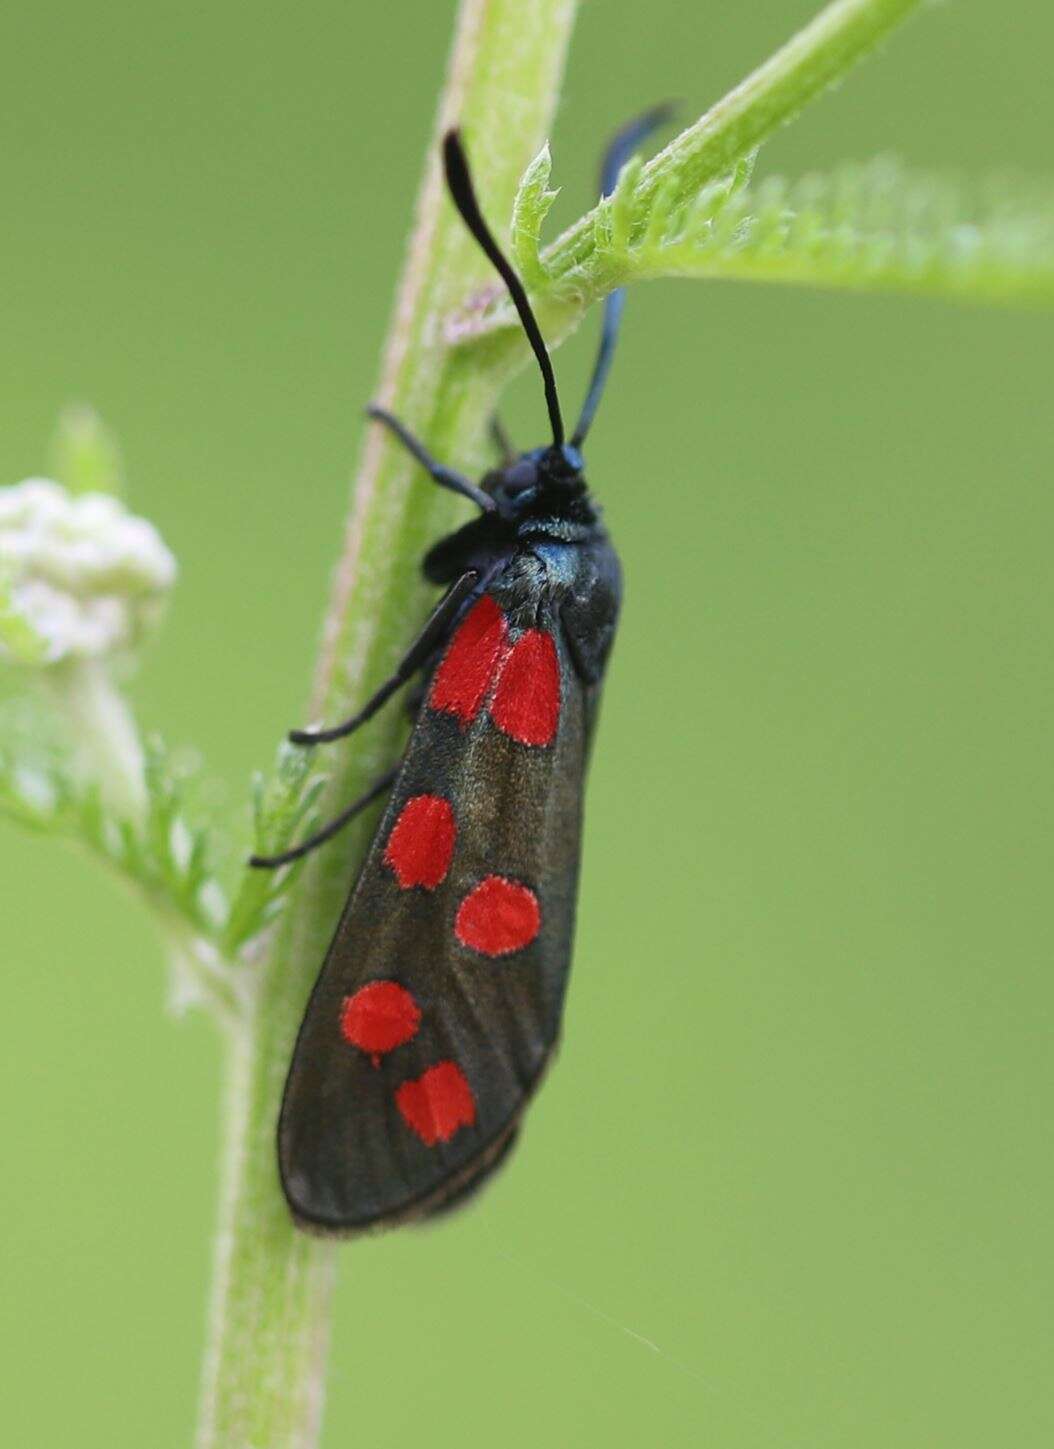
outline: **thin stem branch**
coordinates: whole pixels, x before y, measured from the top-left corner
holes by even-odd
[[[839,80],[921,4],[923,0],[833,0],[806,26],[642,168],[631,201],[632,210],[644,217],[660,191],[672,205],[691,199],[707,183],[728,170]],[[592,212],[565,231],[543,258],[552,282],[559,282],[583,263],[595,243],[596,221]]]
[[[137,726],[126,698],[114,683],[106,663],[93,659],[73,659],[60,664],[43,676],[45,684],[58,703],[59,712],[68,720],[75,740],[75,747],[88,777],[98,782],[105,803],[117,816],[141,825],[147,806],[143,750]]]
[[[723,175],[835,83],[922,4],[922,0],[833,0],[806,26],[641,168],[627,191],[601,201],[541,253],[537,275],[547,278],[544,290],[534,297],[551,345],[574,329],[589,306],[626,281],[621,249],[602,245],[611,234],[615,207],[629,246],[641,236],[656,204],[673,213],[691,203],[707,185]],[[480,347],[492,361],[519,352],[515,313],[495,288],[493,306],[450,314],[448,336],[470,354]]]

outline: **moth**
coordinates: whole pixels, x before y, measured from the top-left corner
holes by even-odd
[[[277,1132],[281,1184],[295,1219],[309,1229],[346,1233],[419,1218],[454,1205],[479,1186],[508,1152],[558,1039],[572,948],[586,767],[621,599],[620,565],[586,481],[581,449],[607,380],[624,306],[621,291],[606,301],[599,351],[578,424],[567,439],[550,358],[521,282],[481,215],[459,133],[449,132],[442,143],[446,185],[460,216],[505,283],[541,372],[552,442],[505,460],[476,484],[436,461],[391,413],[373,406],[368,413],[392,432],[437,483],[470,499],[479,515],[434,545],[422,562],[426,580],[447,590],[397,669],[355,716],[329,729],[292,731],[290,739],[310,747],[348,736],[404,685],[419,679],[414,725],[402,761],[317,835],[281,855],[252,857],[256,866],[279,867],[328,840],[358,812],[387,791],[386,807],[311,994],[289,1069]],[[635,145],[666,115],[663,107],[636,119],[614,138],[603,163],[600,189],[608,194]]]

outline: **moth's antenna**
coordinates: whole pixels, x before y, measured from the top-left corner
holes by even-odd
[[[542,375],[554,446],[558,448],[563,446],[565,435],[552,363],[522,283],[511,265],[499,249],[481,213],[472,183],[466,156],[457,130],[450,130],[443,139],[443,155],[447,185],[452,199],[468,229],[504,281],[536,358]]]
[[[604,306],[600,345],[586,397],[572,439],[573,446],[580,447],[594,418],[610,372],[625,304],[625,290],[620,288],[609,294]],[[672,115],[675,106],[667,103],[653,108],[629,122],[613,138],[602,160],[600,180],[601,197],[607,196],[614,190],[620,171],[643,139]]]

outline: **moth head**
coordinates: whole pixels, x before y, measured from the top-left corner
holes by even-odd
[[[560,515],[568,511],[586,492],[583,457],[576,446],[565,442],[558,447],[554,445],[536,449],[521,455],[503,468],[489,473],[484,480],[484,489],[494,498],[499,516],[514,521],[527,515]]]

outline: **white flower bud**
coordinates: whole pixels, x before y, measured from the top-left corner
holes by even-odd
[[[0,657],[26,664],[53,664],[70,658],[99,659],[133,650],[156,621],[177,573],[175,559],[152,524],[131,514],[114,496],[98,493],[72,495],[55,481],[31,479],[0,490]]]

